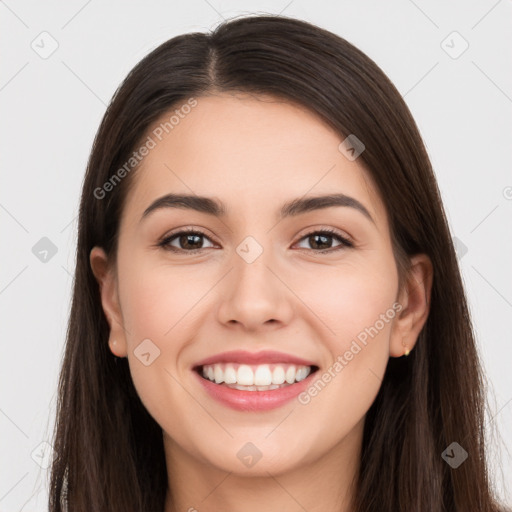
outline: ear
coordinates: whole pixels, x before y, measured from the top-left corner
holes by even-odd
[[[118,295],[117,278],[114,266],[110,264],[104,250],[100,247],[95,246],[91,251],[90,256],[90,263],[92,271],[99,284],[101,299],[103,310],[109,324],[110,328],[109,346],[112,353],[119,357],[126,357],[127,353],[127,345],[122,315]]]
[[[403,306],[394,322],[390,342],[390,357],[399,357],[404,355],[406,348],[411,352],[417,341],[420,332],[427,320],[430,308],[430,300],[433,277],[433,267],[430,258],[425,254],[417,254],[411,258],[411,266],[405,283],[403,287],[399,292],[398,302]]]

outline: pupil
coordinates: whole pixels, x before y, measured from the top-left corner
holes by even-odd
[[[186,241],[185,245],[189,244],[190,241],[195,238],[196,240],[201,238],[200,237],[199,235],[189,234],[191,235],[185,235],[181,237],[181,242]],[[192,241],[190,245],[194,245]],[[195,248],[197,247],[192,247]],[[199,244],[200,246],[200,243]]]
[[[318,245],[315,240],[319,238],[322,239],[324,244],[328,246],[326,247],[316,247],[319,248],[329,248],[329,244],[326,241],[326,240],[331,237],[324,235],[313,235],[313,237],[312,237],[315,241],[316,242],[311,245],[313,246]]]

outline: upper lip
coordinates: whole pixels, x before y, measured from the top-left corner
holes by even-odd
[[[250,352],[241,350],[237,350],[235,351],[230,351],[217,354],[204,359],[194,365],[195,368],[216,363],[234,363],[254,365],[265,363],[281,363],[294,364],[302,366],[316,366],[314,362],[281,352],[273,351]]]

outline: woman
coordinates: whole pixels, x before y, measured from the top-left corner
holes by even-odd
[[[342,38],[300,20],[265,15],[229,20],[209,34],[196,33],[177,36],[154,50],[131,71],[114,96],[97,133],[85,177],[80,208],[76,276],[59,394],[49,510],[96,511],[258,510],[389,511],[498,511],[488,478],[485,459],[483,378],[457,262],[434,174],[414,120],[399,93],[373,61]]]

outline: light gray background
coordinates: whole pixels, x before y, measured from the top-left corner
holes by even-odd
[[[501,434],[489,453],[499,493],[512,505],[512,385],[510,320],[512,316],[511,245],[512,181],[510,148],[512,121],[512,1],[356,1],[219,1],[213,0],[129,2],[115,1],[22,2],[0,1],[2,62],[0,80],[2,180],[0,191],[0,219],[2,231],[2,263],[0,271],[1,343],[0,455],[1,459],[0,511],[46,511],[47,471],[42,468],[50,450],[40,443],[51,440],[55,410],[56,386],[63,350],[74,264],[79,193],[92,140],[113,92],[132,67],[153,48],[177,34],[213,28],[224,17],[261,12],[281,13],[313,22],[348,39],[378,63],[402,93],[419,126],[431,157],[448,214],[452,234],[459,239],[460,261],[483,361],[491,385],[489,425]],[[31,250],[42,237],[49,237],[58,252],[43,263]],[[44,59],[40,54],[51,49],[52,38],[59,44],[55,52]],[[459,56],[466,43],[470,46]]]

